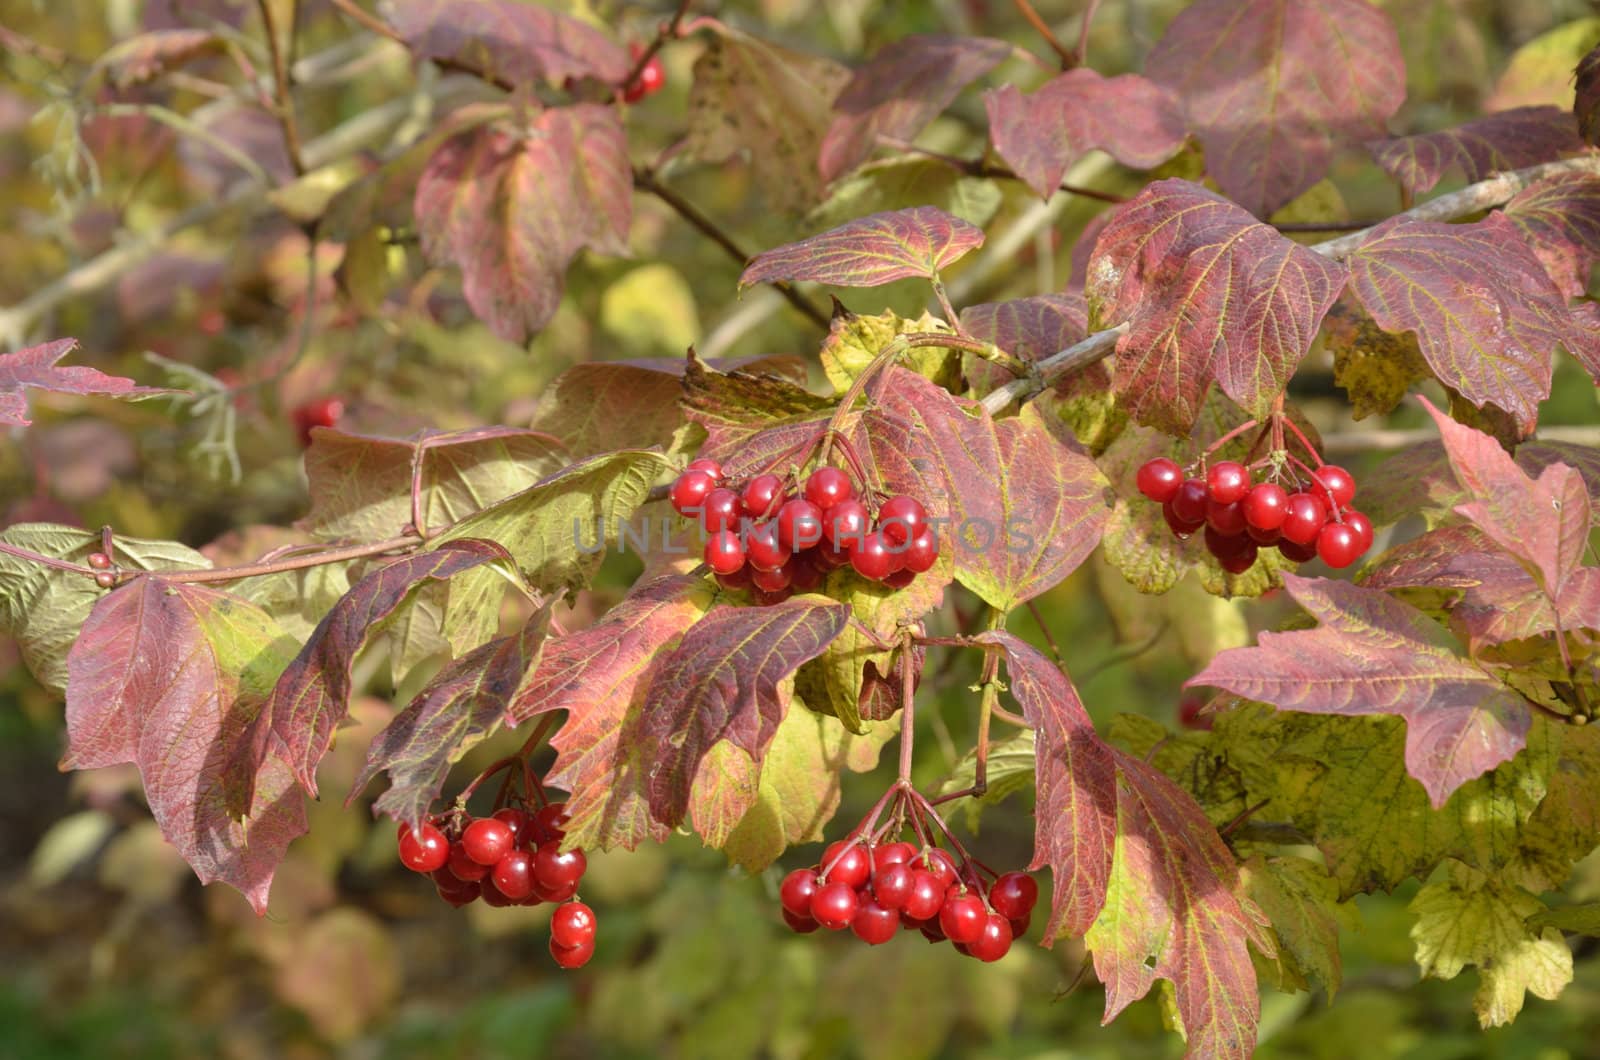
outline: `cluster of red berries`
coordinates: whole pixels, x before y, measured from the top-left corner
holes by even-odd
[[[1347,470],[1327,463],[1309,472],[1308,480],[1285,486],[1274,480],[1252,484],[1250,468],[1231,460],[1212,463],[1202,477],[1188,477],[1174,460],[1157,457],[1139,467],[1135,485],[1145,497],[1162,504],[1166,523],[1181,540],[1203,529],[1206,547],[1226,571],[1237,574],[1252,567],[1261,547],[1277,547],[1283,556],[1298,563],[1319,557],[1332,568],[1346,568],[1366,552],[1373,542],[1373,527],[1367,516],[1349,507],[1356,491],[1356,482]]]
[[[596,919],[591,907],[573,899],[588,863],[582,849],[562,851],[563,826],[568,819],[564,804],[552,803],[531,814],[514,807],[499,808],[489,817],[475,819],[466,814],[435,816],[416,829],[403,822],[398,829],[399,857],[408,869],[430,875],[441,898],[458,909],[480,898],[491,907],[538,905],[543,902],[561,903],[551,918],[550,952],[559,966],[570,969],[582,966],[592,957],[595,943]]]
[[[781,883],[780,899],[784,921],[798,934],[825,928],[836,931],[848,928],[868,945],[881,945],[901,930],[918,930],[931,942],[950,941],[960,953],[987,962],[997,961],[1007,953],[1014,939],[1026,933],[1038,893],[1034,878],[1018,871],[997,875],[986,889],[971,862],[963,873],[946,850],[930,846],[921,852],[909,842],[891,842],[873,847],[857,841],[841,840],[829,846],[820,865],[790,872]]]
[[[849,474],[836,466],[819,466],[799,485],[772,473],[758,474],[741,483],[726,482],[721,467],[714,460],[694,460],[670,487],[670,500],[677,513],[697,521],[707,535],[703,558],[722,586],[731,590],[752,590],[763,603],[778,602],[793,592],[815,591],[829,572],[847,565],[864,578],[902,589],[933,566],[939,554],[938,538],[921,502],[902,494],[882,499],[874,511],[867,504],[879,498],[859,496]]]

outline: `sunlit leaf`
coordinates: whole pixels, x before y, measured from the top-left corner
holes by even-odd
[[[632,68],[627,51],[596,28],[546,7],[507,0],[396,0],[389,18],[406,43],[420,57],[450,62],[477,71],[490,80],[521,84],[541,79],[557,85],[567,79],[589,77],[608,82],[620,82]]]
[[[1568,174],[1534,184],[1518,193],[1504,207],[1503,214],[1516,225],[1561,293],[1569,298],[1580,296],[1587,290],[1592,266],[1600,257],[1600,178],[1587,174]]]
[[[740,277],[740,286],[777,281],[811,281],[847,287],[870,287],[914,277],[930,278],[984,242],[982,230],[935,207],[924,206],[871,215],[849,222],[827,232],[756,255]]]
[[[106,375],[94,368],[79,366],[62,367],[57,363],[78,346],[76,339],[62,339],[8,353],[0,352],[0,426],[27,426],[32,422],[28,419],[27,388],[58,393],[138,399],[175,392],[167,389],[138,386],[130,379]]]

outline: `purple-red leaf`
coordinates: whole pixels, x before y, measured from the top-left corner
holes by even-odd
[[[923,206],[869,215],[810,238],[779,247],[755,256],[740,277],[740,286],[776,281],[812,281],[846,287],[871,287],[913,277],[930,278],[984,242],[983,230],[935,207]]]
[[[1572,115],[1553,106],[1518,107],[1476,119],[1450,130],[1374,141],[1366,145],[1376,162],[1413,195],[1430,191],[1452,165],[1457,167],[1470,182],[1484,179],[1496,172],[1508,171],[1552,160],[1585,147],[1576,132]]]
[[[1600,144],[1600,47],[1596,47],[1583,57],[1575,70],[1575,95],[1573,111],[1582,140],[1591,145]]]
[[[1384,135],[1384,124],[1404,100],[1406,79],[1397,34],[1387,15],[1364,0],[1201,0],[1178,14],[1146,61],[1146,75],[1176,92],[1205,151],[1207,170],[1227,195],[1258,216],[1267,217],[1325,176],[1335,147]]]
[[[1455,422],[1422,397],[1421,401],[1436,423],[1458,483],[1468,492],[1469,501],[1454,508],[1501,548],[1520,560],[1551,599],[1559,598],[1568,579],[1581,562],[1591,526],[1590,499],[1581,473],[1560,462],[1546,467],[1535,481],[1490,436]]]
[[[476,313],[501,337],[520,342],[544,326],[559,306],[567,267],[583,247],[615,256],[626,256],[631,212],[632,176],[624,130],[615,109],[591,103],[544,110],[528,128],[512,129],[497,125],[480,126],[450,138],[434,152],[417,184],[414,207],[424,252],[433,260],[454,262],[462,268],[465,297]]]
[[[175,392],[167,389],[138,386],[130,379],[106,375],[93,368],[81,366],[60,367],[57,362],[77,347],[76,339],[61,339],[9,353],[0,353],[0,426],[26,426],[30,424],[25,390],[29,388],[54,392],[84,395],[101,395],[134,399]]]
[[[1258,646],[1222,651],[1189,685],[1215,687],[1286,710],[1343,715],[1390,714],[1407,721],[1406,770],[1424,786],[1434,806],[1441,807],[1455,789],[1512,757],[1524,746],[1531,721],[1530,709],[1522,698],[1458,652],[1448,632],[1420,612],[1386,594],[1347,583],[1283,575],[1289,595],[1322,624],[1317,629],[1260,634]]]
[[[652,817],[671,828],[683,821],[701,762],[713,746],[726,740],[759,763],[788,708],[790,696],[785,680],[802,664],[820,655],[844,628],[850,613],[848,605],[819,602],[821,598],[800,597],[771,607],[717,607],[689,629],[655,675],[650,706],[640,733],[650,763],[649,802]]]
[[[990,343],[1026,361],[1036,362],[1063,350],[1086,337],[1088,333],[1087,308],[1082,297],[1076,294],[1048,294],[995,303],[984,303],[967,307],[960,314],[961,327],[973,337]],[[1067,377],[1056,385],[1056,392],[1104,394],[1110,387],[1110,368],[1102,361]],[[966,368],[969,383],[982,392],[1011,381],[1011,375],[998,366],[973,357]]]
[[[570,791],[568,836],[585,845],[633,848],[646,839],[664,840],[668,829],[652,819],[647,805],[652,761],[645,755],[640,734],[648,697],[673,645],[703,615],[712,598],[704,578],[672,576],[641,584],[592,627],[549,640],[539,663],[509,705],[508,719],[513,725],[549,711],[565,710],[569,717],[550,742],[559,754],[547,778],[549,784]]]
[[[1595,363],[1596,338],[1582,327],[1514,225],[1499,213],[1472,224],[1451,224],[1393,219],[1377,227],[1348,260],[1353,292],[1380,327],[1392,332],[1414,331],[1424,358],[1437,378],[1479,408],[1490,402],[1514,417],[1526,435],[1537,422],[1538,404],[1550,393],[1552,352],[1561,345],[1587,363]]]
[[[400,0],[392,6],[391,23],[414,53],[423,58],[444,61],[480,72],[486,79],[515,86],[542,79],[552,83],[587,77],[619,84],[632,67],[627,51],[596,28],[543,6],[508,0]]]
[[[1503,212],[1518,228],[1558,289],[1569,299],[1586,293],[1592,265],[1600,256],[1600,178],[1587,174],[1565,174],[1542,182],[1521,191],[1507,203]]]
[[[497,729],[530,667],[537,664],[549,623],[549,609],[538,610],[517,634],[490,641],[445,667],[371,742],[363,769],[353,784],[346,805],[358,797],[378,771],[387,771],[391,786],[376,801],[372,809],[418,828],[433,801],[438,798],[453,763]]]
[[[1028,96],[1011,84],[984,94],[994,149],[1036,193],[1047,199],[1055,192],[1068,168],[1089,151],[1098,147],[1126,166],[1150,170],[1171,158],[1182,148],[1186,132],[1179,103],[1170,91],[1134,73],[1107,78],[1083,66],[1061,74]]]
[[[1236,205],[1190,182],[1174,179],[1157,182],[1116,211],[1101,234],[1089,266],[1086,293],[1093,317],[1101,327],[1129,323],[1129,331],[1118,340],[1114,379],[1119,398],[1139,421],[1180,435],[1192,428],[1212,381],[1250,414],[1264,415],[1284,389],[1345,282],[1345,268],[1289,240]]]
[[[466,540],[446,543],[439,548],[398,559],[368,574],[323,618],[309,640],[272,689],[266,708],[274,751],[290,765],[298,782],[314,797],[317,793],[315,770],[347,712],[351,688],[351,669],[356,655],[377,624],[388,618],[423,581],[444,581],[458,573],[496,560],[511,560],[504,550],[489,541]]]
[[[910,140],[953,101],[962,88],[997,65],[1012,52],[1006,41],[977,37],[933,35],[914,35],[896,39],[858,70],[833,103],[835,118],[823,140],[818,165],[824,180],[829,182],[870,156],[879,136]]]
[[[266,612],[239,598],[209,588],[143,576],[103,598],[92,611],[68,657],[67,707],[68,747],[61,764],[64,769],[96,768],[131,762],[139,767],[150,809],[162,832],[205,883],[220,879],[244,893],[258,913],[264,912],[272,877],[290,842],[307,829],[303,801],[282,763],[261,758],[253,736],[262,701],[293,648]],[[239,792],[253,788],[253,798],[246,802]]]

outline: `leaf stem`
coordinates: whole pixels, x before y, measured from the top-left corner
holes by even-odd
[[[1070,69],[1079,63],[1080,57],[1062,43],[1054,32],[1033,7],[1029,0],[1013,0],[1015,8],[1060,59],[1062,70]]]
[[[88,566],[76,564],[4,542],[0,542],[0,553],[55,569],[77,574],[81,574],[93,578],[98,572]]]
[[[345,546],[306,555],[231,567],[185,569],[166,571],[120,572],[118,585],[135,577],[156,576],[167,582],[191,584],[225,582],[280,573],[411,549],[424,544],[423,539],[415,534],[408,534],[383,541]]]
[[[908,631],[902,637],[901,738],[898,779],[903,784],[910,785],[913,762],[915,717],[915,667],[913,663],[913,640]]]
[[[278,34],[271,0],[257,0],[265,31],[275,86],[275,109],[283,131],[286,150],[293,171],[298,176],[305,175],[306,169],[291,91],[291,81],[286,49]],[[298,0],[292,0],[289,27],[292,36],[298,13]]]
[[[381,19],[359,7],[353,0],[330,0],[333,6],[342,12],[353,21],[375,34],[403,44],[404,40],[398,32]]]

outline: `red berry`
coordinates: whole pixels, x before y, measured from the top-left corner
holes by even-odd
[[[1259,547],[1253,540],[1243,539],[1243,546],[1225,556],[1217,556],[1218,564],[1224,571],[1233,574],[1242,574],[1251,568],[1257,560]]]
[[[492,870],[491,879],[496,890],[511,901],[519,901],[534,893],[533,867],[536,857],[523,850],[513,850],[498,861]]]
[[[791,558],[784,568],[790,578],[790,588],[797,593],[804,593],[816,591],[821,587],[826,573],[814,562],[814,554],[809,552]]]
[[[872,859],[866,847],[858,842],[839,840],[829,845],[821,862],[822,870],[830,882],[843,882],[853,889],[859,888],[867,882],[872,870]]]
[[[116,574],[110,571],[99,571],[94,576],[94,580],[97,586],[101,588],[108,589],[115,587],[117,583],[117,578]]]
[[[1317,553],[1328,566],[1337,569],[1342,569],[1351,565],[1360,555],[1362,551],[1359,532],[1347,524],[1330,522],[1321,529],[1316,542]]]
[[[400,860],[407,868],[420,873],[430,873],[445,866],[449,860],[450,845],[443,833],[431,823],[424,823],[420,829],[414,830],[404,823],[400,827],[398,842]]]
[[[773,571],[756,567],[752,569],[750,574],[751,584],[758,590],[764,593],[775,594],[781,593],[790,588],[792,580],[789,565],[786,564]]]
[[[938,943],[946,941],[947,937],[940,924],[937,916],[920,924],[920,931],[930,943]],[[957,948],[960,949],[960,944],[956,944]]]
[[[878,530],[865,535],[850,551],[850,559],[853,569],[864,578],[875,581],[881,581],[893,571],[894,566],[893,557],[883,536]]]
[[[1224,534],[1211,527],[1206,527],[1204,540],[1208,551],[1219,560],[1240,554],[1245,551],[1253,551],[1256,547],[1255,542],[1243,535],[1230,535]]]
[[[903,546],[910,540],[926,525],[927,517],[924,507],[913,498],[903,495],[898,495],[885,502],[878,511],[878,528],[887,542],[897,546]]]
[[[1342,509],[1350,504],[1356,494],[1356,483],[1352,475],[1345,469],[1336,465],[1326,464],[1311,473],[1315,483],[1325,495],[1324,500],[1331,499],[1333,503],[1331,507]]]
[[[490,873],[492,866],[482,864],[471,858],[461,844],[452,844],[445,869],[454,876],[458,882],[479,882]]]
[[[1170,500],[1163,504],[1162,508],[1163,516],[1170,530],[1180,539],[1185,539],[1205,525],[1203,517],[1197,521],[1189,521],[1181,519],[1176,513],[1174,501]]]
[[[931,525],[922,528],[904,547],[902,558],[904,569],[912,573],[923,573],[932,568],[938,558],[939,550],[937,538]]]
[[[1278,531],[1287,515],[1288,494],[1278,483],[1262,483],[1253,487],[1247,495],[1243,503],[1245,517],[1248,527],[1261,531]]]
[[[521,843],[527,839],[532,823],[532,817],[524,811],[515,807],[507,806],[497,810],[492,814],[493,818],[502,822],[510,829],[513,837],[514,844]]]
[[[872,893],[879,904],[888,909],[902,909],[912,894],[915,873],[905,863],[893,863],[877,868],[872,883]]]
[[[745,514],[753,519],[762,519],[777,507],[778,500],[782,493],[783,480],[776,474],[767,473],[755,476],[747,482],[740,496],[742,508]]]
[[[472,821],[461,834],[461,846],[470,858],[481,865],[494,866],[515,847],[515,837],[509,826],[504,822],[491,817]]]
[[[1242,503],[1237,501],[1224,504],[1210,499],[1207,503],[1206,522],[1209,527],[1227,536],[1243,535],[1247,527],[1246,517]]]
[[[853,487],[849,476],[841,469],[829,466],[816,468],[807,480],[804,489],[805,498],[820,509],[825,510],[853,496]]]
[[[793,589],[789,588],[776,592],[768,592],[752,586],[751,594],[757,604],[764,606],[774,606],[783,602],[793,596]]]
[[[810,501],[802,499],[791,499],[781,506],[775,518],[780,546],[792,553],[808,549],[820,543],[822,536],[822,510]]]
[[[493,882],[492,878],[487,878],[480,885],[480,896],[486,905],[495,908],[503,908],[519,904],[517,900],[509,897],[500,892]]]
[[[697,458],[686,466],[685,471],[702,471],[708,474],[714,479],[720,481],[722,477],[722,468],[719,462],[708,458]]]
[[[1173,517],[1183,523],[1197,525],[1204,522],[1208,495],[1205,481],[1198,478],[1191,478],[1182,483],[1172,498],[1167,502],[1170,506]]]
[[[623,89],[623,97],[626,103],[635,103],[660,90],[665,84],[665,71],[658,55],[653,55],[640,71],[638,77]],[[643,50],[637,50],[634,57],[636,62]]]
[[[1207,472],[1206,482],[1208,499],[1224,505],[1234,503],[1243,499],[1249,491],[1251,482],[1250,472],[1245,466],[1233,461],[1221,461],[1210,466]]]
[[[746,566],[731,574],[727,575],[721,574],[715,575],[718,584],[725,590],[732,592],[744,592],[752,589],[751,577],[752,569]]]
[[[1260,546],[1268,546],[1277,544],[1282,538],[1281,529],[1262,530],[1252,526],[1247,526],[1246,535]]]
[[[809,914],[802,916],[796,914],[785,908],[782,912],[782,916],[786,924],[795,932],[801,934],[809,934],[819,929],[820,925]]]
[[[939,925],[944,935],[956,943],[971,944],[983,934],[987,913],[982,900],[978,895],[966,892],[963,888],[955,887],[947,894],[939,915]]]
[[[343,416],[346,410],[346,404],[341,398],[329,397],[310,401],[295,407],[291,412],[291,419],[295,427],[302,447],[309,446],[313,427],[334,427]]]
[[[564,802],[556,802],[545,805],[533,815],[530,836],[530,845],[536,847],[554,839],[561,838],[564,834],[564,828],[570,817]]]
[[[1276,546],[1281,554],[1286,558],[1297,563],[1305,562],[1317,558],[1317,551],[1314,545],[1303,545],[1284,538],[1278,542]]]
[[[1158,503],[1164,503],[1174,496],[1183,482],[1182,470],[1176,462],[1168,458],[1162,457],[1149,460],[1139,468],[1136,474],[1136,486],[1140,493],[1149,499]]]
[[[707,533],[714,533],[723,530],[737,530],[741,513],[739,495],[730,489],[719,487],[707,493],[701,504],[701,524]]]
[[[957,880],[958,872],[954,860],[947,852],[939,848],[930,848],[918,859],[912,862],[913,868],[920,868],[933,874],[943,888],[947,889]]]
[[[878,845],[873,851],[873,863],[876,870],[881,871],[891,865],[898,864],[909,864],[916,855],[917,851],[913,844],[901,841]]]
[[[1343,523],[1356,531],[1360,546],[1360,551],[1363,553],[1372,546],[1374,539],[1374,531],[1371,521],[1365,514],[1353,509],[1348,509],[1343,512]]]
[[[898,910],[885,907],[870,899],[861,903],[851,922],[852,931],[859,938],[870,945],[880,945],[892,939],[899,928],[900,914]]]
[[[112,563],[111,559],[105,552],[93,552],[87,558],[87,562],[92,569],[103,571],[109,569]]]
[[[455,908],[461,908],[478,899],[483,892],[482,884],[475,882],[467,882],[457,881],[456,886],[448,887],[441,885],[437,886],[436,890],[440,898]]]
[[[1013,939],[1023,938],[1027,933],[1031,925],[1031,915],[1016,919],[1012,919],[1010,923]]]
[[[883,585],[896,590],[901,590],[910,586],[916,580],[916,572],[904,569],[899,569],[893,571],[883,579]]]
[[[968,944],[969,955],[986,963],[990,963],[1000,960],[1009,950],[1013,940],[1013,931],[1010,921],[1005,917],[997,913],[989,913],[983,924],[979,937]]]
[[[573,897],[577,890],[579,881],[575,880],[569,883],[557,885],[547,885],[535,877],[534,882],[534,892],[524,904],[537,904],[540,900],[555,903],[564,902]]]
[[[707,540],[703,555],[704,561],[715,574],[729,575],[743,568],[745,564],[745,548],[738,535],[732,531],[724,529],[713,533]]]
[[[561,906],[553,913],[551,921],[551,942],[563,948],[572,948],[594,941],[597,926],[595,916],[591,908],[582,902],[571,902]]]
[[[809,917],[811,900],[819,886],[816,870],[810,869],[796,869],[789,873],[781,883],[779,891],[780,903],[785,910],[797,916]]]
[[[561,947],[557,945],[552,934],[549,945],[550,954],[560,968],[571,970],[583,966],[592,958],[595,947],[593,940],[575,947]]]
[[[841,930],[850,925],[860,905],[855,889],[844,882],[835,880],[820,886],[813,897],[810,911],[813,919],[830,930]]]
[[[1328,514],[1326,505],[1320,497],[1310,493],[1298,492],[1289,496],[1286,515],[1281,530],[1284,539],[1298,545],[1313,546],[1322,528],[1326,523]]]
[[[533,869],[536,878],[542,886],[552,891],[576,885],[586,870],[586,856],[580,848],[561,852],[558,841],[552,840],[541,845],[534,856]]]
[[[863,540],[868,531],[870,521],[867,509],[859,500],[847,499],[826,509],[823,516],[823,541],[837,550],[846,552]]]
[[[990,887],[989,900],[991,907],[1002,916],[1014,920],[1027,916],[1035,906],[1038,894],[1037,884],[1032,876],[1020,872],[1008,872],[998,877]]]
[[[780,544],[776,525],[772,522],[765,522],[746,527],[744,544],[746,559],[750,566],[758,570],[776,571],[781,568],[790,557],[791,553]]]
[[[937,916],[943,904],[945,889],[936,875],[925,870],[914,869],[912,875],[912,886],[910,895],[906,899],[902,909],[906,916],[919,920],[928,920]]]
[[[705,471],[684,471],[673,483],[669,492],[670,501],[674,509],[681,515],[687,516],[699,514],[703,501],[716,487],[716,479]]]

